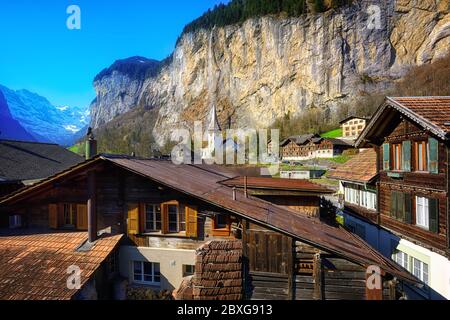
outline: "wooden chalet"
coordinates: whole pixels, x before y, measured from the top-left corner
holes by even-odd
[[[281,142],[280,146],[282,158],[283,161],[298,161],[309,160],[319,158],[332,158],[341,155],[346,150],[353,148],[353,141],[340,139],[328,138],[323,138],[317,135],[304,135],[302,136],[295,136],[287,139]]]
[[[412,273],[425,284],[425,288],[421,293],[425,298],[442,296],[450,300],[450,287],[448,280],[450,273],[449,196],[450,182],[449,178],[450,132],[450,97],[410,97],[396,98],[388,97],[375,114],[356,142],[358,147],[373,147],[377,156],[374,165],[379,176],[377,187],[378,200],[376,213],[361,214],[373,223],[390,231],[396,236],[382,237],[386,243],[383,250],[401,265]]]
[[[87,161],[27,188],[18,191],[0,200],[1,226],[7,231],[9,216],[20,215],[23,222],[23,232],[31,233],[37,229],[50,236],[62,232],[85,232],[88,240],[83,251],[90,252],[103,239],[123,235],[117,263],[121,277],[109,281],[124,281],[127,290],[173,290],[178,288],[186,276],[192,276],[198,285],[192,288],[197,298],[207,299],[396,299],[402,294],[399,282],[405,281],[415,283],[414,277],[375,251],[365,242],[338,226],[330,225],[294,210],[277,205],[252,195],[238,184],[228,185],[237,176],[223,168],[214,166],[176,165],[169,161],[136,158],[125,156],[99,155]],[[380,266],[382,286],[374,289],[366,287],[367,267]],[[0,249],[8,250],[8,242],[1,242],[3,235],[0,231]],[[304,190],[315,195],[326,190]],[[14,291],[16,287],[4,286],[2,290]],[[124,296],[115,292],[110,296]]]

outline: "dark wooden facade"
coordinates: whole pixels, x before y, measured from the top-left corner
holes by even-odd
[[[367,269],[357,264],[304,243],[244,220],[243,243],[243,254],[245,258],[245,295],[246,299],[263,300],[364,300],[372,299],[372,291],[367,290],[366,283]],[[397,298],[396,282],[388,278],[382,278],[383,289],[377,291],[378,299],[393,300]]]
[[[442,254],[449,256],[449,229],[448,225],[449,213],[449,187],[450,181],[448,177],[449,171],[449,146],[412,122],[407,120],[403,120],[387,134],[383,145],[377,147],[378,159],[378,168],[380,175],[378,187],[379,215],[377,223],[389,229],[418,244],[433,250],[437,250]],[[428,230],[417,225],[416,197],[424,197],[430,199],[437,200],[437,227],[433,230]],[[433,173],[427,169],[419,172],[418,165],[418,155],[416,143],[428,143],[429,139],[434,139],[438,145],[437,156],[437,167]],[[401,145],[406,141],[411,144],[410,153],[410,168],[398,170],[395,166],[395,154],[392,146]],[[403,221],[393,217],[392,202],[399,202],[393,198],[395,191],[407,195],[408,200],[408,221]],[[389,157],[384,153],[389,145]],[[430,161],[426,155],[424,162]],[[385,161],[389,158],[389,164]]]

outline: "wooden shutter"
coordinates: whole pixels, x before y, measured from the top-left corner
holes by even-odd
[[[407,140],[409,141],[404,141],[402,145],[402,155],[403,153],[402,160],[402,167],[403,171],[411,172],[411,141]]]
[[[186,236],[196,238],[198,235],[198,229],[197,216],[198,218],[197,212],[197,208],[195,207],[190,206],[186,205],[185,207],[186,221]]]
[[[144,233],[146,229],[146,207],[144,203],[140,203],[139,206],[139,231],[140,233]]]
[[[165,203],[161,204],[161,214],[162,222],[161,220],[162,226],[162,232],[163,234],[167,234],[169,229],[168,218],[168,203]]]
[[[404,194],[404,217],[403,221],[409,224],[413,223],[412,222],[412,198],[411,194]]]
[[[139,233],[139,204],[129,204],[128,207],[128,218],[127,225],[128,235],[135,235]]]
[[[397,192],[397,219],[404,221],[405,219],[405,194],[400,192]]]
[[[428,153],[428,171],[435,174],[439,173],[439,159],[438,154],[439,144],[437,140],[433,138],[429,138],[428,144],[429,148]]]
[[[396,198],[396,194],[395,192],[391,192],[391,199],[390,216],[392,217],[396,217],[396,205],[397,203]]]
[[[389,143],[385,143],[384,145],[383,143],[383,170],[387,171],[390,170],[390,145]]]
[[[429,227],[430,231],[437,233],[439,232],[439,203],[438,199],[429,199]]]
[[[87,205],[82,204],[78,204],[77,207],[77,229],[80,230],[88,230],[88,222]]]
[[[58,205],[56,204],[49,204],[48,213],[49,211],[49,227],[53,229],[57,229],[59,225],[58,222]]]

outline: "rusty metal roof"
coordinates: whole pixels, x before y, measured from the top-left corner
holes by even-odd
[[[47,179],[33,186],[18,191],[0,200],[0,205],[22,200],[29,194],[43,186],[47,186],[55,180],[82,170],[100,161],[106,161],[178,191],[224,209],[272,229],[288,235],[319,248],[336,254],[363,265],[377,265],[387,272],[403,279],[413,282],[417,282],[414,277],[397,265],[377,252],[373,251],[369,245],[343,229],[331,226],[317,220],[300,215],[295,211],[275,205],[271,203],[252,196],[246,197],[242,190],[236,190],[236,200],[233,200],[233,189],[221,183],[225,180],[235,178],[225,171],[218,173],[216,166],[196,165],[177,165],[169,161],[133,158],[125,156],[100,155],[95,158],[87,161],[79,166],[61,173],[55,177]]]
[[[361,183],[370,183],[377,175],[377,156],[376,152],[372,149],[368,149],[361,152],[345,163],[339,166],[328,174],[328,178],[330,178],[345,181]]]
[[[247,177],[247,187],[250,188],[264,189],[297,191],[317,193],[318,194],[329,194],[334,193],[334,191],[323,186],[312,182],[308,180],[288,179],[273,178],[259,177]],[[245,181],[245,177],[238,177],[223,181],[222,184],[232,187],[244,188]]]
[[[78,232],[74,233],[59,233],[4,235],[0,234],[0,300],[70,300],[79,291],[66,288],[69,274],[67,272],[68,266],[75,265],[81,269],[81,287],[85,284],[117,245],[123,235],[117,235],[108,237],[104,236],[97,240],[91,251],[83,252],[77,252],[77,248],[87,240],[87,232]]]

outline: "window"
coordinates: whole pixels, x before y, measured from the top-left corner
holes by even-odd
[[[392,258],[393,260],[405,269],[408,270],[409,262],[409,255],[399,250],[396,250],[393,255]]]
[[[76,205],[72,204],[64,204],[63,207],[63,218],[64,223],[63,223],[65,227],[75,227],[76,221]]]
[[[146,222],[146,231],[161,231],[162,226],[161,221],[161,209],[160,205],[147,204],[146,206],[145,204]]]
[[[402,170],[402,144],[395,144],[391,147],[393,147],[393,170],[398,170],[398,171]]]
[[[9,217],[9,228],[11,229],[20,228],[22,225],[21,216],[19,215],[14,215]]]
[[[183,277],[191,276],[194,275],[195,271],[195,265],[183,265]]]
[[[212,232],[214,236],[229,236],[230,232],[230,220],[228,215],[224,214],[218,214],[214,217],[213,222],[213,228]]]
[[[161,279],[160,270],[160,264],[158,263],[138,261],[133,261],[133,279],[135,282],[147,284],[160,284],[160,277]]]
[[[167,228],[168,232],[175,233],[182,232],[186,231],[186,225],[184,208],[179,208],[181,207],[177,204],[168,204],[167,207]]]
[[[422,227],[426,229],[429,229],[429,202],[427,198],[421,197],[416,197],[416,225]]]
[[[390,211],[391,217],[406,223],[411,223],[411,213],[412,199],[411,194],[393,191],[391,193],[391,204]]]
[[[428,268],[428,264],[425,263],[415,258],[412,258],[412,271],[413,275],[419,279],[426,284],[428,284],[429,280]]]
[[[428,145],[426,141],[422,141],[420,142],[416,142],[415,145],[415,155],[416,171],[427,171],[428,169],[427,159],[428,157],[427,153]]]
[[[220,229],[227,228],[228,224],[228,219],[226,215],[220,214],[215,216],[215,229]]]

